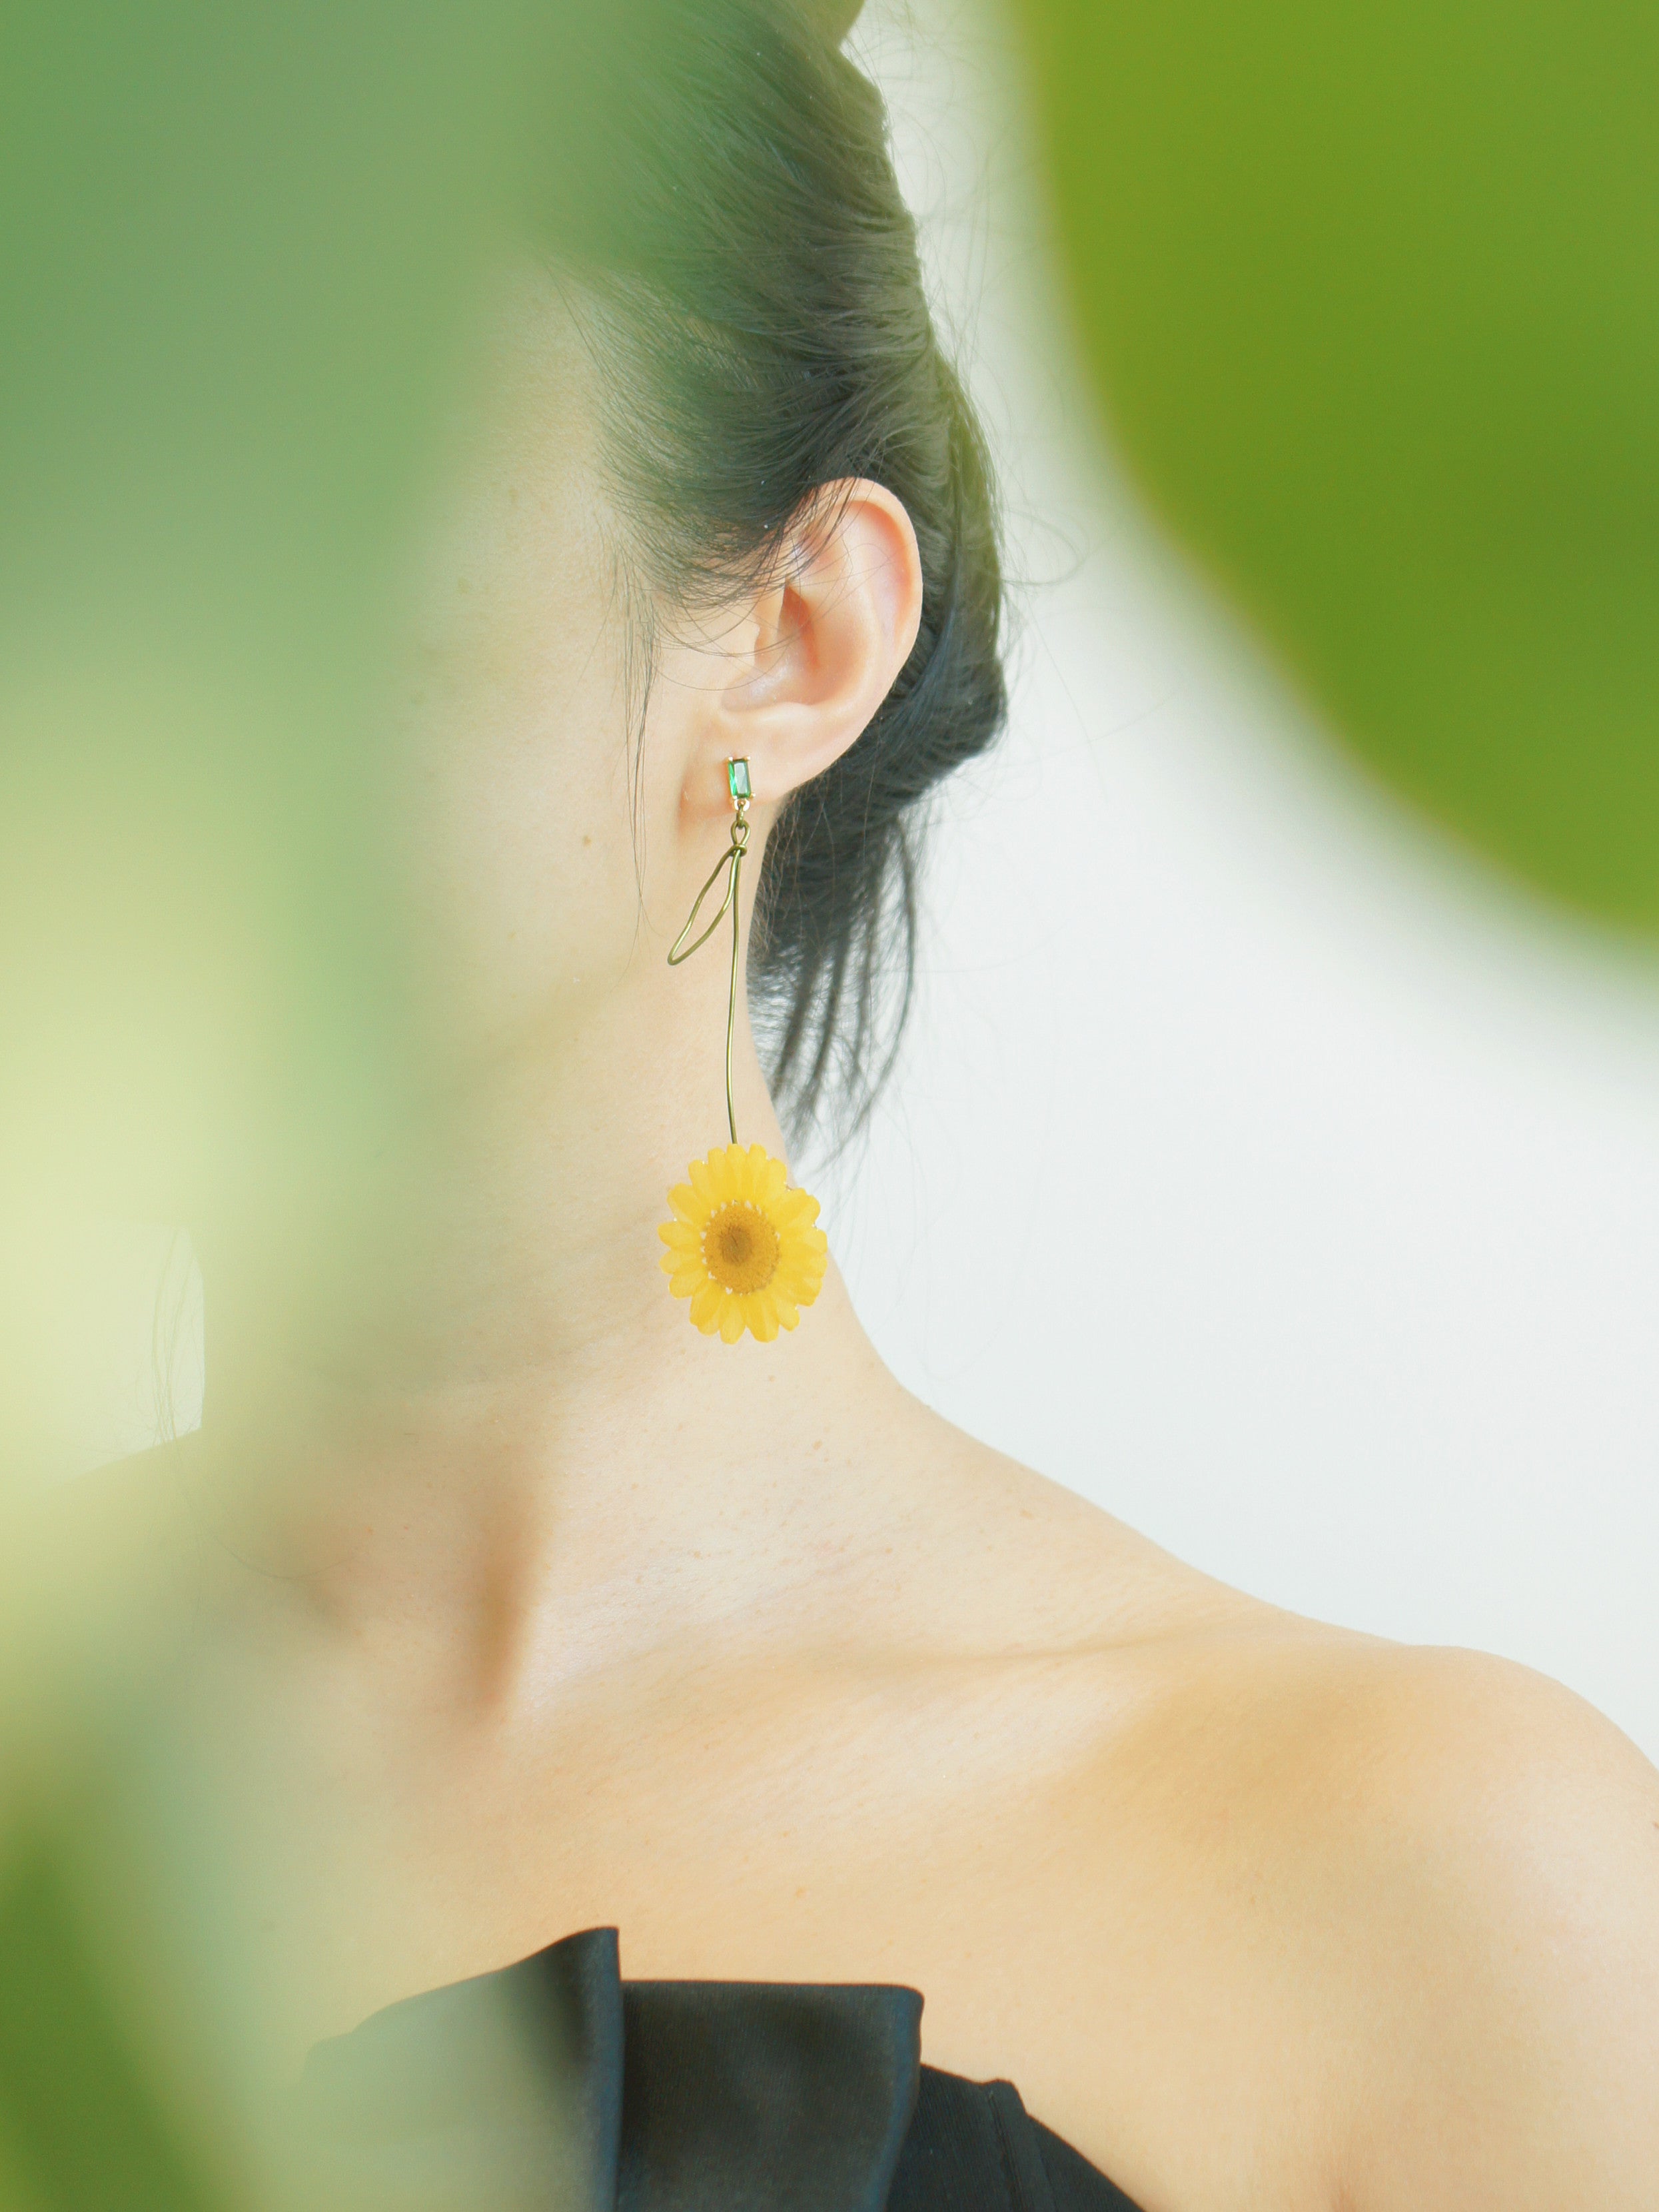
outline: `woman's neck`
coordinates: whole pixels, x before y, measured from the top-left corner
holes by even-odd
[[[435,1632],[495,1655],[479,1668],[493,1680],[535,1643],[535,1618],[557,1606],[562,1665],[580,1666],[713,1615],[753,1615],[894,1510],[865,1449],[884,1424],[927,1419],[881,1366],[835,1271],[793,1334],[729,1346],[692,1328],[658,1263],[669,1186],[684,1180],[689,1157],[724,1139],[724,977],[713,971],[613,994],[555,1055],[522,1052],[428,1126],[383,1179],[368,1280],[334,1285],[340,1340],[264,1378],[258,1427],[282,1436],[259,1504],[283,1572],[312,1607],[358,1634]],[[739,1023],[733,1066],[739,1135],[785,1154],[746,1023]],[[247,1429],[227,1420],[223,1449]]]

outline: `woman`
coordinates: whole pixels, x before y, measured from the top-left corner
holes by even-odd
[[[1659,2175],[1659,1778],[1612,1727],[1550,1684],[1471,1654],[1412,1652],[1280,1614],[1189,1571],[1091,1506],[956,1431],[900,1389],[864,1336],[833,1267],[772,1341],[695,1328],[659,1266],[667,1193],[726,1135],[725,957],[666,957],[732,833],[732,761],[753,786],[737,918],[768,1073],[739,995],[730,1079],[735,1130],[787,1159],[783,1124],[857,1109],[882,1061],[888,984],[903,987],[915,805],[1000,723],[995,542],[977,433],[933,337],[875,96],[823,27],[743,1],[661,0],[619,78],[573,61],[569,82],[603,118],[550,183],[556,248],[502,274],[483,401],[433,552],[421,675],[381,797],[421,974],[426,1110],[383,1163],[351,1308],[278,1333],[203,1238],[212,1324],[207,1425],[167,1462],[216,1540],[200,1548],[194,1741],[216,1778],[295,2052],[405,1998],[417,2002],[314,2058],[307,2079],[337,2141],[355,2081],[411,2020],[461,2016],[426,1993],[531,1961],[586,2072],[592,2154],[647,2202],[1121,2203],[1167,2212],[1275,2208],[1647,2206]],[[740,2020],[743,1983],[791,1985],[817,2003]],[[634,1994],[625,2020],[604,1943],[557,1939],[614,1927]],[[252,1440],[285,1481],[239,1504]],[[647,2110],[679,2112],[677,2151],[647,2147]],[[695,2185],[663,2178],[704,2123]],[[925,1996],[919,2094],[909,1989]]]

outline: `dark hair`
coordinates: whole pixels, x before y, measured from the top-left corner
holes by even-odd
[[[779,1106],[798,1128],[831,1103],[855,1127],[890,1065],[914,981],[918,805],[942,776],[986,747],[1003,724],[1006,702],[999,653],[1002,585],[988,461],[979,427],[935,334],[878,93],[799,0],[612,0],[602,47],[591,52],[605,145],[593,159],[594,131],[579,129],[560,179],[562,249],[593,308],[594,334],[618,398],[605,442],[620,500],[650,584],[681,605],[716,603],[766,572],[823,486],[860,476],[882,482],[907,507],[920,547],[925,591],[916,643],[882,707],[852,749],[787,803],[768,848],[757,896],[749,977]]]

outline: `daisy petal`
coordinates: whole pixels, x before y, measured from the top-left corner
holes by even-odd
[[[676,1214],[694,1228],[700,1227],[710,1210],[689,1183],[672,1187],[668,1194],[669,1201]]]
[[[675,1297],[689,1297],[708,1279],[706,1271],[699,1265],[682,1268],[670,1277],[670,1288]]]
[[[711,1149],[707,1160],[712,1206],[729,1203],[736,1194],[731,1167],[730,1154],[732,1149],[730,1146]]]
[[[728,1296],[724,1297],[718,1322],[720,1333],[725,1343],[734,1344],[742,1336],[746,1324],[743,1298]]]
[[[749,1293],[744,1300],[748,1326],[758,1341],[769,1342],[775,1340],[778,1333],[779,1322],[775,1304],[768,1290]]]
[[[724,1294],[717,1285],[706,1281],[692,1294],[689,1317],[703,1334],[711,1334],[719,1325],[721,1310],[726,1302]]]

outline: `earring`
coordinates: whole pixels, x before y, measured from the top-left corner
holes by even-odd
[[[765,1343],[799,1323],[799,1309],[816,1301],[827,1269],[827,1237],[815,1224],[819,1202],[804,1191],[789,1187],[787,1166],[757,1143],[744,1148],[738,1141],[732,1089],[732,1053],[741,952],[739,884],[750,832],[748,810],[753,795],[747,758],[726,761],[727,787],[734,811],[728,846],[706,881],[668,955],[669,965],[678,966],[709,940],[729,910],[732,925],[726,1048],[726,1081],[730,1143],[690,1164],[687,1181],[667,1194],[674,1218],[659,1227],[666,1250],[660,1262],[674,1297],[690,1298],[690,1320],[703,1333],[734,1344],[746,1330]],[[726,881],[718,909],[700,934],[691,937],[703,904],[723,872]]]

